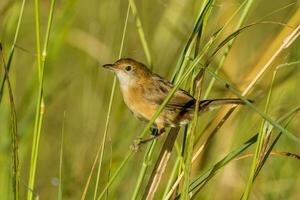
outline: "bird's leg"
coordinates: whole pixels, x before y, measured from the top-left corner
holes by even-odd
[[[165,129],[163,128],[159,130],[157,128],[156,130],[158,131],[153,132],[156,134],[151,134],[151,137],[144,139],[139,141],[139,145],[142,144],[144,144],[153,140],[156,139],[162,135],[163,135],[163,134],[165,131]]]
[[[155,136],[158,135],[159,131],[157,128],[152,127],[150,128],[151,134],[151,136]]]

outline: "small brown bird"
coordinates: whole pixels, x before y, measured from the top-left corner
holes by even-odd
[[[139,119],[146,122],[150,120],[173,87],[173,85],[158,75],[150,71],[145,65],[130,58],[123,58],[112,64],[105,64],[104,67],[114,72],[118,78],[124,101],[133,114]],[[196,99],[187,92],[179,88],[155,121],[154,125],[159,131],[159,135],[163,133],[165,127],[169,126],[174,127],[187,124],[192,120],[195,110]],[[202,100],[199,105],[199,113],[224,104],[243,104],[243,101],[239,99],[212,99],[210,100]]]

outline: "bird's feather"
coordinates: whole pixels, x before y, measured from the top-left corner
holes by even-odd
[[[150,101],[155,102],[159,105],[162,104],[169,92],[173,89],[173,85],[169,82],[163,79],[159,76],[155,74],[153,77],[153,82],[151,85],[152,89],[146,88],[144,90],[146,94],[145,97],[146,98]],[[182,89],[178,89],[172,97],[166,106],[166,108],[173,109],[179,109],[194,110],[195,100],[190,94],[183,90]]]
[[[156,74],[154,75],[153,76],[153,80],[152,89],[146,88],[145,89],[146,93],[150,92],[144,96],[150,101],[153,101],[160,105],[165,99],[168,94],[173,88],[174,86],[169,82],[160,77],[160,76]],[[170,100],[166,106],[166,108],[173,109],[182,109],[186,111],[194,110],[196,102],[195,98],[192,96],[187,92],[181,89],[178,89]],[[199,111],[203,111],[212,110],[218,108],[222,105],[227,104],[244,104],[244,102],[240,99],[233,98],[230,98],[226,99],[215,99],[201,100],[199,106]]]

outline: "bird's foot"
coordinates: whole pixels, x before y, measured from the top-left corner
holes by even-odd
[[[133,150],[136,151],[140,150],[139,149],[142,145],[154,140],[161,136],[165,131],[165,129],[163,128],[159,130],[157,129],[153,129],[152,132],[153,134],[155,131],[155,135],[154,136],[152,133],[150,137],[145,139],[141,138],[136,139],[134,140],[132,145],[129,147]]]
[[[154,140],[155,138],[156,140],[157,136],[152,136],[150,137],[145,139],[139,138],[134,140],[132,145],[129,147],[134,151],[138,151],[142,145]]]
[[[142,139],[140,138],[136,139],[132,142],[134,143],[130,145],[130,149],[134,151],[138,151],[141,145],[141,143]]]

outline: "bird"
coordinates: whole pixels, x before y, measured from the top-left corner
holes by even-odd
[[[152,71],[144,64],[131,58],[122,58],[113,63],[101,65],[105,68],[113,72],[119,81],[120,87],[124,102],[135,117],[144,122],[148,122],[156,112],[165,99],[169,92],[174,88],[173,84]],[[158,130],[158,133],[153,137],[139,142],[144,143],[153,139],[163,134],[166,127],[177,127],[185,125],[192,121],[196,107],[196,99],[186,91],[179,88],[176,91],[162,111],[156,119],[153,125],[153,128]],[[236,98],[227,98],[223,99],[209,99],[200,101],[198,109],[199,113],[210,110],[225,104],[244,104],[243,100]]]

